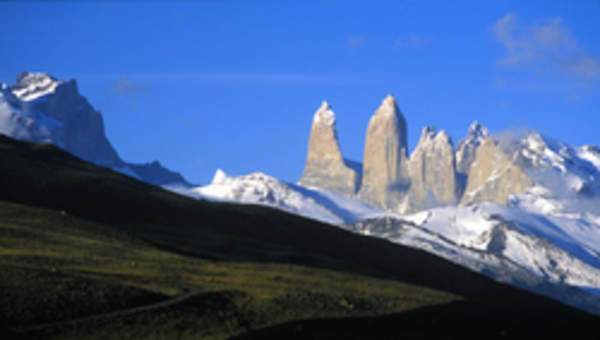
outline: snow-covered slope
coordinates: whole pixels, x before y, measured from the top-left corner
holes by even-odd
[[[525,161],[528,173],[535,183],[548,188],[553,194],[562,196],[566,193],[570,195],[576,194],[595,195],[600,193],[600,154],[596,148],[587,145],[580,147],[572,147],[566,144],[541,135],[535,132],[531,132],[521,140],[517,147]]]
[[[444,207],[432,209],[409,215],[392,215],[359,221],[342,227],[356,232],[385,238],[393,242],[422,249],[440,256],[501,281],[543,293],[576,306],[600,314],[600,300],[585,296],[584,291],[600,297],[600,241],[600,226],[592,216],[548,216],[525,211],[517,207],[506,207],[493,203],[481,203],[465,207]],[[540,292],[540,286],[545,284],[555,288]],[[566,287],[574,287],[581,291],[565,290]]]
[[[361,202],[324,189],[308,188],[297,185],[286,183],[275,178],[259,172],[239,177],[229,177],[220,169],[216,171],[211,185],[192,188],[188,188],[175,185],[166,185],[165,188],[175,192],[196,198],[235,202],[249,204],[262,204],[331,224],[338,224],[355,221],[363,218],[383,213],[378,210],[370,207]]]

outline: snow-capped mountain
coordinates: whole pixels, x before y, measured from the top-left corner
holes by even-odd
[[[356,199],[329,190],[286,183],[261,173],[231,178],[219,169],[210,185],[191,189],[170,187],[174,191],[198,198],[267,205],[300,215],[340,226],[354,232],[385,238],[392,242],[423,249],[501,281],[540,293],[594,313],[600,313],[600,205],[597,200],[600,169],[600,151],[593,146],[571,147],[531,131],[523,138],[497,142],[502,152],[513,155],[510,159],[512,166],[518,166],[531,180],[531,186],[521,193],[510,195],[505,205],[491,202],[476,202],[463,205],[445,205],[410,214],[400,214],[371,207]],[[490,137],[484,127],[478,125],[472,129],[474,138],[459,145],[459,149],[468,143],[476,150],[483,140]],[[486,182],[494,182],[502,171],[486,178]],[[469,162],[477,162],[474,155]]]
[[[600,149],[589,145],[573,147],[531,131],[522,138],[503,135],[493,136],[478,122],[472,124],[466,137],[455,148],[446,132],[425,128],[420,143],[409,157],[403,141],[406,137],[405,121],[392,97],[386,98],[374,117],[387,118],[369,136],[373,146],[364,149],[367,162],[351,167],[341,153],[332,109],[325,101],[314,116],[306,170],[299,184],[287,183],[259,172],[233,178],[218,169],[211,184],[192,188],[179,174],[169,171],[156,162],[139,165],[123,162],[105,136],[102,116],[79,94],[75,80],[62,81],[45,74],[35,74],[24,72],[13,85],[0,84],[0,133],[26,141],[54,143],[81,158],[193,198],[266,205],[368,235],[428,251],[501,281],[544,294],[591,312],[600,314]],[[381,153],[380,145],[393,145],[393,152]],[[370,206],[363,202],[370,202],[379,208]]]
[[[338,225],[342,223],[355,221],[370,216],[381,214],[382,212],[363,203],[326,189],[312,188],[283,182],[273,177],[259,172],[237,177],[228,177],[223,170],[218,169],[215,174],[212,183],[209,185],[192,188],[183,187],[175,185],[168,185],[163,187],[175,192],[192,197],[203,199],[265,205],[334,225]]]
[[[590,296],[600,297],[600,201],[599,197],[600,152],[592,146],[572,147],[543,136],[535,132],[531,132],[521,139],[513,139],[503,146],[509,152],[518,155],[517,163],[532,180],[532,186],[522,193],[511,195],[505,206],[495,203],[474,203],[463,206],[448,206],[430,209],[409,215],[390,214],[385,217],[375,218],[344,225],[347,229],[364,234],[382,237],[394,242],[423,249],[505,282],[543,293],[573,305],[596,313],[600,312],[598,301]],[[544,289],[540,290],[542,284],[546,285]]]
[[[17,77],[16,83],[12,85],[0,84],[0,133],[24,141],[53,143],[81,158],[101,166],[108,167],[132,177],[158,185],[173,183],[188,185],[182,176],[163,167],[157,162],[145,164],[133,164],[123,161],[106,137],[101,113],[93,108],[85,98],[80,95],[75,80],[62,81],[43,73],[34,73],[24,72]]]

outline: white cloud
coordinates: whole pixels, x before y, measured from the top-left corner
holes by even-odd
[[[492,28],[497,41],[504,45],[506,52],[505,56],[499,60],[498,64],[507,67],[538,67],[546,69],[557,69],[572,76],[589,79],[597,78],[600,74],[600,65],[598,60],[589,54],[575,39],[570,32],[564,25],[561,17],[555,18],[527,26],[521,25],[518,21],[516,15],[509,13],[496,21]]]

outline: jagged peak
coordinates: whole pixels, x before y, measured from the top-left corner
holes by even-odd
[[[486,127],[485,127],[478,121],[476,120],[470,124],[468,134],[469,137],[473,137],[484,138],[489,136],[489,132]]]
[[[327,102],[328,101],[323,100],[323,102],[314,115],[313,124],[325,124],[330,126],[334,126],[336,121],[335,113],[333,111],[331,107]]]
[[[476,120],[470,124],[468,132],[466,137],[460,141],[458,147],[459,149],[467,147],[472,147],[472,148],[476,147],[481,144],[482,141],[490,137],[490,134],[487,128],[480,123],[480,122]]]
[[[433,126],[427,126],[422,129],[419,145],[416,147],[418,148],[430,143],[439,143],[452,144],[452,140],[448,133],[444,130],[436,131],[436,128]]]
[[[33,73],[25,71],[18,75],[15,84],[11,86],[12,93],[18,98],[24,101],[31,101],[51,93],[55,92],[56,87],[63,82],[45,73]]]
[[[423,128],[421,134],[421,138],[428,137],[433,137],[435,134],[436,129],[435,126],[427,126]]]

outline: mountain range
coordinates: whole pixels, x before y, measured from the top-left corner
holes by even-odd
[[[465,138],[455,148],[448,133],[425,126],[416,149],[408,156],[406,141],[406,122],[393,97],[387,95],[369,123],[365,145],[365,158],[363,164],[343,158],[337,136],[336,118],[330,105],[324,101],[314,115],[304,172],[298,184],[285,183],[264,174],[255,174],[233,178],[226,177],[220,169],[212,184],[178,192],[200,198],[264,204],[336,225],[355,232],[384,238],[394,242],[425,250],[503,282],[544,294],[592,312],[599,314],[600,270],[600,149],[590,145],[574,147],[532,131],[520,135],[508,133],[493,135],[479,122],[471,123]]]
[[[263,205],[206,201],[178,195],[106,168],[88,163],[51,144],[22,142],[0,135],[0,271],[0,335],[5,339],[56,339],[157,338],[199,339],[375,339],[404,338],[449,339],[560,338],[596,339],[599,329],[598,317],[536,294],[503,284],[428,252],[390,242],[381,238],[362,235]],[[228,183],[221,174],[218,183]]]
[[[590,145],[573,147],[533,131],[521,134],[492,134],[478,121],[470,125],[466,137],[455,146],[449,135],[430,126],[423,128],[417,147],[409,154],[407,139],[407,121],[392,95],[387,95],[368,123],[362,163],[344,158],[339,144],[335,113],[327,102],[323,102],[313,116],[305,168],[298,184],[287,183],[262,173],[231,178],[219,169],[210,185],[192,186],[182,176],[163,167],[157,162],[136,165],[122,161],[105,136],[102,116],[79,94],[75,80],[63,82],[45,74],[24,72],[12,86],[2,84],[0,95],[0,133],[25,141],[52,143],[82,159],[181,194],[204,200],[266,205],[331,224],[345,230],[386,239],[392,242],[424,250],[500,281],[543,294],[593,313],[600,313],[600,207],[597,199],[600,189],[600,149]]]

